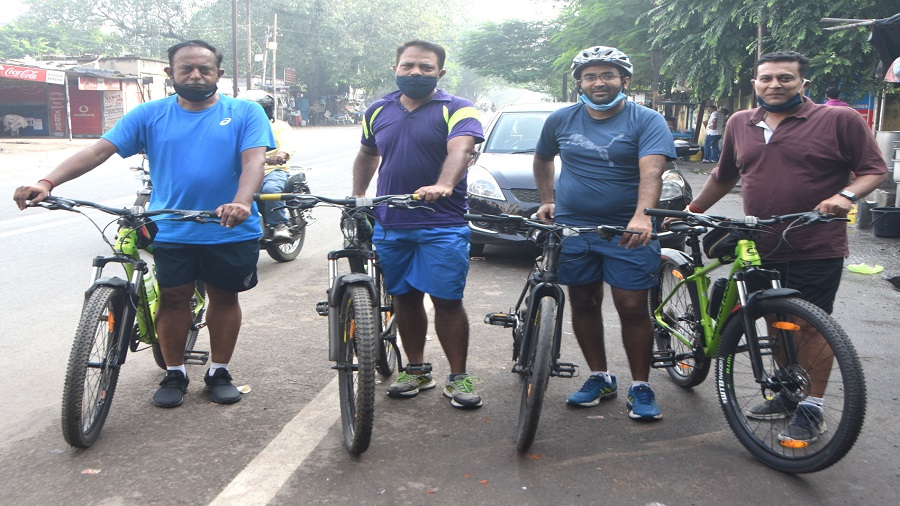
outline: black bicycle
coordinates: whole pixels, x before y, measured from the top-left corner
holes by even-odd
[[[557,277],[562,242],[576,235],[597,233],[607,241],[619,235],[635,233],[622,227],[606,226],[581,227],[547,223],[514,215],[485,215],[467,214],[466,219],[472,221],[502,223],[515,226],[536,243],[542,246],[542,253],[536,260],[531,275],[527,280],[512,311],[490,313],[485,316],[485,323],[513,329],[513,372],[521,376],[522,386],[516,435],[517,447],[520,452],[526,452],[531,446],[535,437],[541,412],[543,399],[551,376],[571,378],[577,376],[577,365],[559,361],[565,296]]]
[[[362,454],[370,444],[374,419],[375,371],[386,377],[391,376],[397,367],[403,368],[399,352],[393,300],[385,290],[379,259],[373,243],[374,206],[379,205],[406,208],[431,208],[411,205],[418,198],[414,195],[390,195],[373,198],[334,198],[305,194],[261,194],[256,196],[257,200],[282,200],[287,208],[305,210],[323,204],[340,207],[342,211],[340,225],[344,240],[342,249],[329,252],[327,256],[329,276],[328,300],[317,303],[317,314],[328,317],[329,337],[329,360],[336,362],[333,368],[338,371],[343,434],[345,447],[352,454]]]

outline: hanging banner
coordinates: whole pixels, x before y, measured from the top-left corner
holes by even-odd
[[[56,71],[41,69],[0,64],[0,77],[4,78],[21,80],[35,82],[45,82],[51,84],[64,84],[65,80],[65,73],[60,71]]]
[[[120,80],[108,80],[100,78],[82,77],[78,77],[78,90],[120,91],[122,89]]]

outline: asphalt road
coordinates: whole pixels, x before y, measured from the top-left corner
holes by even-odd
[[[201,389],[202,366],[188,367],[194,382],[182,408],[161,411],[148,402],[161,376],[149,352],[132,353],[123,369],[112,410],[99,442],[86,451],[67,447],[58,428],[63,373],[89,270],[89,259],[103,250],[89,224],[33,209],[20,214],[8,199],[0,214],[0,362],[5,388],[0,391],[0,504],[43,505],[52,503],[117,505],[218,504],[482,504],[513,505],[580,504],[688,505],[743,504],[895,504],[900,491],[900,430],[894,416],[899,376],[893,366],[900,296],[882,277],[845,273],[835,315],[849,333],[864,364],[869,391],[867,421],[859,440],[843,462],[813,475],[791,476],[770,470],[752,458],[730,432],[719,408],[712,378],[690,392],[671,385],[662,370],[650,374],[665,418],[653,424],[634,423],[626,415],[624,395],[590,409],[567,408],[563,400],[584,378],[551,380],[536,440],[529,454],[516,453],[514,438],[519,393],[517,377],[510,373],[510,331],[479,323],[485,313],[508,309],[515,301],[532,260],[523,252],[488,246],[483,259],[472,260],[465,301],[471,324],[469,371],[479,377],[485,406],[475,411],[455,410],[436,388],[404,401],[377,395],[375,436],[368,452],[354,459],[342,447],[334,371],[327,360],[325,319],[315,314],[315,303],[323,298],[326,280],[325,253],[339,244],[336,210],[317,210],[303,251],[296,261],[282,265],[260,254],[260,286],[242,296],[244,325],[231,370],[237,382],[253,388],[238,405],[220,406],[210,403]],[[313,193],[336,196],[349,191],[349,170],[360,137],[357,127],[296,129],[302,148],[296,160],[307,168]],[[41,178],[62,154],[51,142],[41,150],[9,149],[5,138],[0,144],[0,193],[9,196],[16,185]],[[126,204],[137,187],[119,159],[62,188],[56,194]],[[880,264],[900,274],[900,239],[873,238],[870,230],[851,230],[851,263]],[[628,384],[617,319],[609,306],[604,316],[611,367],[619,372],[623,390]],[[439,380],[445,378],[448,367],[435,338],[425,350]],[[570,329],[568,313],[561,359],[584,365]],[[740,216],[739,194],[732,194],[714,208],[717,213]],[[709,165],[681,164],[698,192]]]

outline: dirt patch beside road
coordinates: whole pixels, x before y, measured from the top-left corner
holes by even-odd
[[[55,151],[73,148],[80,148],[94,143],[98,139],[93,139],[79,138],[71,140],[59,138],[0,138],[0,155]]]

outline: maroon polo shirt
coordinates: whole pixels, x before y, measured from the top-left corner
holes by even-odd
[[[862,117],[853,109],[816,104],[804,97],[799,111],[781,121],[766,144],[764,128],[757,126],[766,111],[761,108],[736,112],[727,123],[721,155],[717,166],[711,175],[717,181],[731,181],[741,178],[745,214],[764,218],[772,216],[813,210],[818,204],[847,186],[851,175],[884,174],[888,170],[873,135]],[[787,236],[788,243],[777,247],[779,236],[763,233],[757,245],[766,260],[822,259],[845,257],[849,254],[845,221],[825,224],[814,224],[792,230]],[[779,233],[786,225],[777,227]]]

